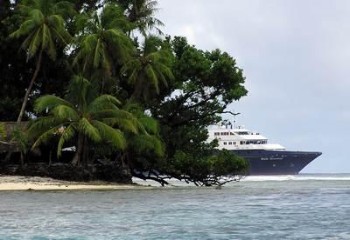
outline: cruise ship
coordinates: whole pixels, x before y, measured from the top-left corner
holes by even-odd
[[[296,175],[311,162],[323,153],[319,152],[299,151],[289,151],[279,144],[273,144],[268,142],[268,139],[259,133],[251,131],[241,126],[236,127],[227,121],[222,124],[224,125],[212,126],[209,130],[209,135],[208,142],[217,139],[219,144],[218,149],[226,149],[237,155],[242,157],[249,161],[250,166],[248,175]]]

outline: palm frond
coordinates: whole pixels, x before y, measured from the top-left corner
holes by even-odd
[[[140,124],[132,113],[129,112],[124,110],[119,109],[117,110],[111,110],[113,111],[107,110],[103,111],[94,113],[95,114],[91,115],[102,120],[101,121],[110,126],[112,126],[123,130],[124,131],[131,132],[135,134],[137,134],[140,128]]]
[[[75,127],[74,129],[73,125],[69,125],[68,127],[63,129],[63,131],[60,136],[57,148],[57,157],[60,157],[61,155],[62,149],[65,143],[66,142],[73,138],[75,136],[76,132]]]
[[[33,20],[31,19],[29,20],[27,20],[22,23],[19,29],[9,35],[9,37],[14,38],[18,38],[24,35],[26,35],[31,32],[35,27],[36,26]]]
[[[138,135],[135,137],[131,139],[133,140],[129,141],[130,147],[133,151],[140,153],[146,152],[148,151],[152,151],[158,156],[163,156],[164,154],[164,146],[162,142],[157,137],[150,135]]]
[[[56,132],[57,132],[57,128],[52,128],[50,129],[49,129],[43,133],[38,137],[37,138],[33,145],[32,144],[32,149],[34,149],[43,143],[45,143],[49,141],[50,139],[54,137]]]
[[[41,45],[42,28],[40,26],[34,33],[33,31],[33,35],[29,35],[32,36],[31,39],[28,39],[28,58],[32,58],[37,52]]]
[[[101,16],[101,25],[106,29],[116,28],[119,29],[124,29],[128,26],[128,21],[122,10],[118,5],[112,4],[107,4],[104,8],[102,13]]]
[[[54,33],[55,33],[55,37],[60,40],[59,43],[66,45],[71,42],[72,38],[70,34],[66,31],[65,27],[65,23],[63,18],[59,15],[52,15],[47,18],[48,24],[51,28]]]
[[[94,49],[93,54],[94,52],[93,59],[93,67],[96,68],[97,68],[102,65],[104,65],[100,63],[104,61],[100,59],[104,58],[102,56],[103,53],[102,48],[104,47],[102,42],[101,41],[100,37],[98,40],[97,38],[96,46],[94,46]]]
[[[79,112],[86,108],[87,104],[87,96],[91,87],[91,83],[81,75],[75,75],[71,81],[69,86],[68,89],[67,99],[73,103]]]
[[[72,3],[68,1],[60,1],[56,3],[53,8],[53,12],[59,14],[61,16],[66,17],[64,18],[74,16],[76,13],[73,3]]]
[[[52,95],[46,95],[41,97],[36,100],[34,108],[35,112],[39,113],[43,113],[44,112],[49,111],[57,106],[62,105],[72,108],[74,108],[74,106],[72,104],[65,100],[59,97]]]
[[[122,131],[130,132],[136,134],[138,134],[140,127],[136,119],[116,119],[115,124],[116,126],[117,124],[118,128],[124,130]]]
[[[147,133],[150,134],[154,135],[159,133],[159,126],[157,121],[153,118],[146,116],[145,116],[138,118],[138,119],[144,128]]]
[[[38,25],[44,24],[43,23],[43,21],[45,17],[44,16],[42,11],[38,9],[32,9],[29,14],[30,15],[29,17]]]
[[[159,83],[157,75],[155,72],[155,71],[149,64],[147,67],[146,65],[145,71],[149,81],[154,87],[157,93],[159,93],[159,86],[158,82]]]
[[[76,109],[66,105],[59,105],[55,107],[51,111],[55,118],[64,120],[68,122],[73,121],[77,121],[79,118],[79,114],[76,110]]]
[[[90,17],[87,13],[79,13],[75,18],[75,26],[78,33],[79,34],[85,34],[88,29],[88,28]]]
[[[57,129],[62,126],[64,126],[65,122],[52,116],[42,116],[44,117],[40,117],[30,122],[27,132],[30,139],[36,139],[37,137],[50,129]]]
[[[49,57],[53,60],[57,59],[56,58],[56,50],[54,41],[52,37],[51,31],[50,30],[46,24],[45,23],[42,27],[42,37],[41,39],[42,43],[41,44],[43,49],[45,49]]]
[[[118,149],[125,149],[126,145],[126,141],[123,134],[120,130],[116,129],[115,129],[104,123],[99,121],[94,120],[92,123],[99,131],[103,139],[106,139],[108,143],[109,144],[115,148]]]
[[[115,97],[111,95],[104,94],[104,95],[99,96],[92,101],[88,106],[89,112],[97,112],[102,110],[111,109],[117,109],[117,105],[119,105],[121,104],[119,100]]]
[[[80,119],[78,125],[78,131],[82,133],[90,139],[95,142],[100,142],[102,139],[100,134],[97,128],[92,125],[87,118],[84,117]]]

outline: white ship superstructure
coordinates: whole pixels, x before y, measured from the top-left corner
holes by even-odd
[[[283,146],[279,144],[274,144],[268,143],[268,139],[259,133],[251,131],[241,126],[235,128],[231,128],[223,126],[213,126],[209,131],[209,136],[208,141],[213,141],[211,140],[217,139],[219,144],[218,149],[237,150],[251,150],[255,149],[274,150],[286,150]]]

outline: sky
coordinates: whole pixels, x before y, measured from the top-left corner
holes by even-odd
[[[350,142],[346,139],[350,132],[350,2],[346,0],[221,0],[159,0],[157,16],[165,25],[162,29],[164,33],[173,36],[185,36],[190,43],[200,49],[210,51],[218,48],[230,54],[237,62],[238,67],[242,68],[246,79],[245,86],[249,92],[247,96],[229,105],[229,110],[241,113],[236,119],[237,123],[268,137],[271,143],[279,143],[290,150],[311,151],[321,151],[322,155],[307,166],[301,173],[350,173]],[[230,115],[223,117],[232,119]]]

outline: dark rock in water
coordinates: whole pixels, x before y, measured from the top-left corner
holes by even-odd
[[[92,164],[85,167],[76,167],[69,164],[55,164],[50,166],[46,164],[42,163],[37,163],[35,164],[28,164],[22,167],[19,165],[8,165],[0,166],[0,174],[9,175],[34,176],[46,177],[50,177],[55,179],[71,181],[104,181],[118,183],[132,183],[132,177],[129,171],[122,170],[119,165],[113,164]]]

